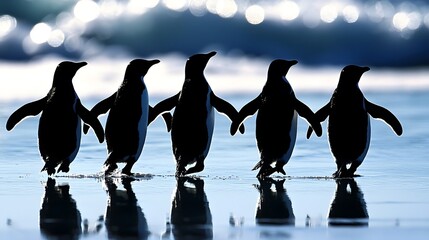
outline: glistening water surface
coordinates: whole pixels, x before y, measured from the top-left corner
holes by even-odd
[[[302,118],[298,123],[298,137],[291,161],[285,167],[287,176],[274,175],[272,180],[260,182],[255,178],[256,173],[250,170],[259,159],[255,141],[255,117],[246,119],[246,134],[229,136],[230,121],[224,116],[216,113],[215,130],[211,148],[204,171],[187,179],[178,180],[174,177],[175,165],[172,153],[170,135],[166,132],[164,122],[159,118],[149,126],[146,142],[142,155],[132,170],[138,174],[135,180],[114,178],[107,181],[99,175],[106,156],[105,145],[98,143],[92,131],[82,137],[81,149],[68,174],[58,174],[51,179],[39,170],[43,167],[37,148],[37,131],[38,117],[28,118],[23,121],[11,132],[1,131],[0,162],[0,234],[12,238],[31,238],[35,239],[53,236],[58,226],[50,224],[49,219],[60,219],[63,227],[74,233],[76,237],[99,239],[129,233],[140,234],[141,238],[156,239],[178,239],[187,235],[218,239],[243,239],[278,238],[303,239],[307,238],[330,239],[341,239],[345,234],[359,238],[376,239],[382,237],[397,239],[412,236],[418,240],[427,236],[429,225],[429,164],[426,160],[429,132],[427,125],[429,113],[425,105],[429,100],[428,92],[393,92],[369,91],[365,95],[371,101],[389,109],[398,117],[404,128],[404,135],[398,138],[384,122],[371,119],[372,139],[369,153],[357,173],[362,176],[351,180],[337,181],[329,177],[336,168],[328,147],[325,122],[323,137],[305,139],[307,124]],[[296,92],[297,97],[315,111],[329,101],[330,93],[306,93]],[[238,109],[253,98],[254,94],[236,95],[217,93]],[[7,118],[23,102],[2,102],[0,126],[4,126]],[[333,227],[328,215],[340,218],[350,224],[350,218],[360,218],[356,221],[360,227]],[[91,108],[99,99],[83,99],[83,104]],[[155,96],[150,99],[153,105],[166,96]],[[174,223],[176,227],[171,232],[165,223]],[[188,225],[195,226],[190,229],[183,226],[183,220]],[[104,125],[105,116],[99,119]]]

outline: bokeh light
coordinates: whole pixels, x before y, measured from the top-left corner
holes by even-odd
[[[422,21],[422,17],[420,13],[415,11],[408,14],[409,20],[408,29],[412,30],[416,30],[421,27]]]
[[[245,14],[246,20],[251,24],[255,25],[259,24],[263,22],[265,17],[265,12],[263,8],[261,6],[257,5],[254,5],[250,6],[246,9]]]
[[[384,1],[378,1],[373,5],[369,5],[365,10],[370,20],[377,23],[382,22],[382,21],[392,17],[395,11],[393,5],[388,1],[382,0]]]
[[[280,7],[281,9],[281,17],[283,20],[287,20],[290,21],[295,19],[299,16],[300,12],[300,8],[298,4],[292,1],[286,0],[288,1],[283,2]]]
[[[191,0],[189,4],[189,10],[193,15],[198,17],[203,16],[204,16],[207,11],[206,6],[206,0]]]
[[[224,18],[228,18],[233,17],[236,13],[238,9],[237,5],[234,0],[218,0],[216,6],[216,11],[218,15]]]
[[[338,16],[337,7],[333,4],[330,4],[323,6],[320,11],[320,18],[323,22],[327,23],[331,23],[335,21],[336,20]]]
[[[61,30],[57,29],[51,32],[47,41],[50,46],[54,47],[58,47],[62,45],[65,39],[65,35],[64,34]]]
[[[35,25],[30,32],[30,37],[33,42],[37,44],[41,44],[47,42],[50,36],[51,32],[51,28],[48,24],[44,23],[39,23]]]
[[[98,4],[91,0],[81,0],[75,5],[74,10],[74,16],[83,22],[89,22],[94,20],[99,17],[100,13],[100,8]]]
[[[0,16],[0,38],[1,38],[7,35],[16,28],[17,24],[17,22],[15,18],[9,15],[2,15],[4,16]]]
[[[132,14],[136,14],[136,15],[145,13],[147,10],[155,7],[159,4],[159,0],[143,0],[145,1],[139,0],[130,0],[127,5],[127,11]]]
[[[397,12],[393,17],[392,21],[393,25],[397,30],[402,31],[407,27],[410,21],[410,20],[407,13],[403,12]]]
[[[423,22],[424,20],[424,23],[428,29],[429,27],[429,14],[428,12],[425,16]]]
[[[342,12],[344,19],[347,23],[355,23],[359,18],[359,10],[356,6],[352,5],[349,5],[345,7]]]
[[[186,0],[164,0],[163,2],[166,7],[172,10],[177,11],[182,11],[186,10],[188,3],[188,1]]]
[[[119,16],[123,13],[124,9],[124,5],[121,4],[115,0],[104,0],[104,1],[100,3],[99,9],[100,13],[103,17],[110,18],[114,18]]]

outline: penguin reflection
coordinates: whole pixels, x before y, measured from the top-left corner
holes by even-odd
[[[177,185],[175,195],[172,204],[171,217],[171,221],[173,228],[173,234],[175,239],[213,239],[212,218],[208,201],[204,189],[204,182],[202,179],[186,177],[181,177],[177,179]],[[185,186],[185,184],[194,185],[192,186]]]
[[[354,179],[337,179],[336,182],[337,186],[334,198],[331,204],[328,216],[328,224],[331,226],[339,226],[343,225],[352,226],[367,226],[369,217],[364,196]]]
[[[141,239],[147,239],[149,235],[148,226],[147,222],[140,206],[138,205],[136,196],[132,189],[131,184],[132,179],[128,178],[122,178],[121,181],[125,190],[119,190],[117,186],[112,178],[106,178],[105,183],[109,197],[105,217],[105,224],[109,238],[112,239],[124,238]]]
[[[40,229],[43,235],[47,238],[78,239],[81,232],[81,214],[77,208],[75,200],[71,196],[69,192],[70,188],[68,184],[56,186],[55,180],[49,177],[45,187],[45,193],[39,215],[40,219],[39,220]]]
[[[280,180],[276,181],[268,177],[263,179],[258,178],[260,184],[254,186],[259,190],[260,195],[256,211],[256,220],[257,224],[266,225],[295,225],[295,217],[294,215],[291,201],[287,194],[286,190],[283,185],[286,180]],[[275,188],[275,191],[271,189],[273,184]]]

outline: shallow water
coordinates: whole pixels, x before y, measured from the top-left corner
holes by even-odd
[[[275,175],[272,182],[259,182],[255,177],[256,173],[250,170],[258,160],[258,153],[255,142],[255,117],[246,119],[246,134],[229,136],[229,121],[224,115],[216,114],[215,131],[205,170],[187,181],[177,182],[174,176],[175,165],[171,149],[170,137],[161,118],[150,125],[142,155],[132,170],[138,174],[135,180],[115,178],[106,182],[99,174],[106,155],[105,144],[99,144],[92,130],[82,137],[81,149],[68,174],[59,174],[49,181],[47,174],[39,172],[43,165],[37,147],[37,129],[38,117],[26,118],[12,132],[0,131],[0,235],[18,239],[30,236],[34,239],[54,236],[43,232],[38,223],[47,223],[46,232],[53,231],[48,218],[53,218],[56,208],[67,209],[68,229],[74,231],[77,236],[99,239],[137,229],[143,230],[141,238],[158,239],[179,239],[187,234],[188,229],[181,227],[177,219],[190,222],[204,228],[193,227],[192,236],[220,239],[240,239],[279,238],[302,239],[308,238],[329,239],[339,239],[346,233],[360,238],[375,239],[388,233],[393,239],[411,235],[420,240],[429,233],[429,165],[427,161],[429,132],[427,127],[429,94],[425,92],[367,92],[367,99],[391,110],[400,120],[404,129],[404,136],[398,137],[382,121],[372,120],[372,139],[369,152],[364,162],[357,172],[361,177],[336,183],[330,176],[335,169],[335,164],[330,154],[325,131],[321,138],[305,139],[307,123],[300,118],[298,125],[298,137],[291,161],[285,166],[287,177]],[[342,217],[359,217],[366,211],[369,216],[360,227],[332,228],[327,218],[329,213]],[[315,111],[324,105],[331,96],[327,93],[297,93],[297,97]],[[230,101],[238,110],[256,95],[225,95],[218,92],[218,96]],[[0,126],[4,126],[7,118],[22,102],[3,102],[0,106]],[[275,218],[276,213],[285,225],[261,225],[256,222]],[[83,99],[83,104],[91,108],[99,99]],[[166,231],[166,222],[174,222],[176,227],[172,232]],[[151,98],[152,105],[162,100],[165,96],[155,96]],[[138,221],[129,221],[140,225],[131,226],[126,221],[135,217]],[[230,222],[231,214],[235,223],[233,227]],[[262,198],[261,209],[257,205]],[[104,125],[105,116],[100,119]]]

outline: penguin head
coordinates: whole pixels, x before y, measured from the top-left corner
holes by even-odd
[[[368,67],[364,67],[353,65],[348,65],[342,69],[340,76],[339,84],[351,86],[355,86],[359,83],[361,76],[367,71],[371,69]]]
[[[78,62],[64,61],[59,64],[58,65],[55,71],[54,78],[54,84],[58,84],[71,83],[72,78],[74,77],[76,73],[79,69],[88,64],[85,62]]]
[[[292,67],[294,65],[298,63],[298,61],[296,60],[289,60],[277,59],[273,61],[272,61],[270,65],[268,71],[268,75],[270,79],[271,75],[272,77],[276,77],[280,76],[284,77],[288,72],[291,66]]]
[[[126,78],[131,78],[136,77],[140,79],[142,77],[146,75],[151,66],[152,66],[160,62],[159,60],[155,59],[155,60],[135,59],[128,64],[126,71]]]
[[[203,75],[204,70],[207,64],[211,57],[213,57],[217,53],[214,51],[211,52],[206,54],[197,54],[193,55],[187,60],[185,68],[185,72],[186,78],[190,78],[194,76],[199,76]]]

